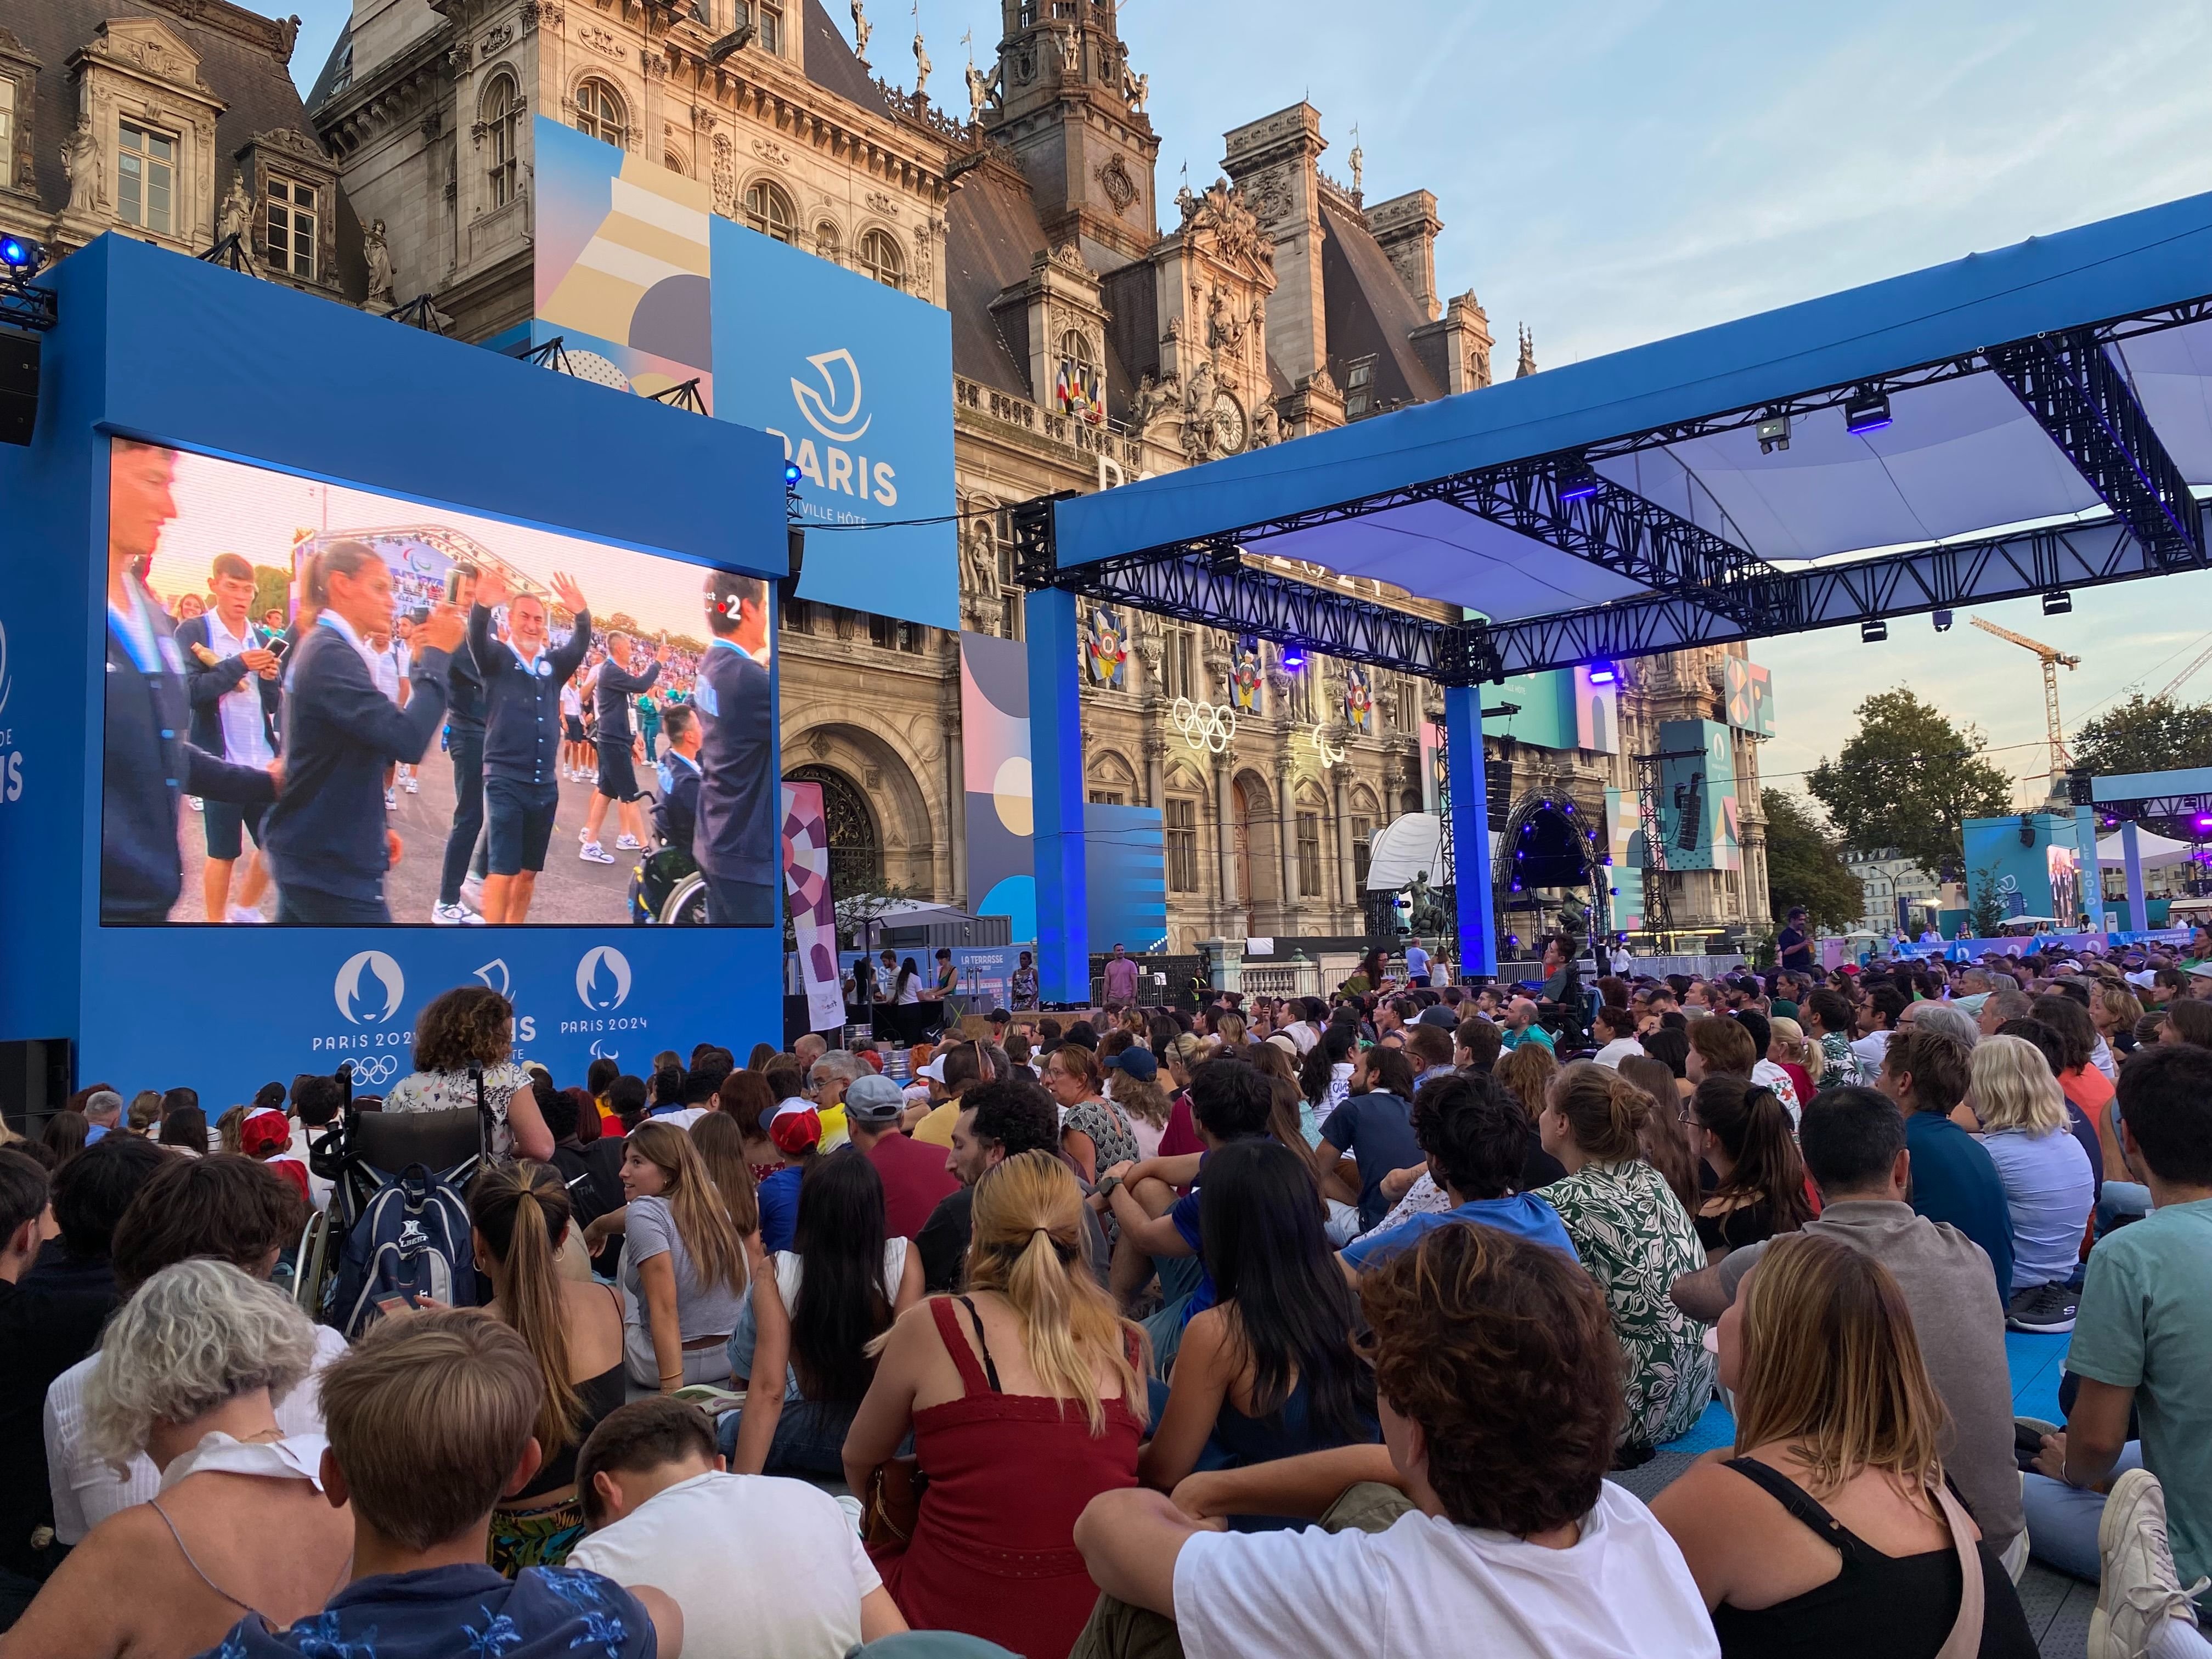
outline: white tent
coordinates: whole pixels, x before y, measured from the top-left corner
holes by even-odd
[[[1395,891],[1408,887],[1417,875],[1425,873],[1432,885],[1440,883],[1442,823],[1437,814],[1411,813],[1395,819],[1373,836],[1366,886],[1370,891]]]
[[[2190,845],[2137,829],[2138,852],[2142,869],[2161,868],[2189,861],[2194,849]],[[2116,866],[2125,864],[2121,833],[2116,830],[2098,842],[2098,858],[2100,865]]]

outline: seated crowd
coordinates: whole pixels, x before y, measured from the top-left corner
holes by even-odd
[[[1698,979],[1601,976],[1590,1018],[1562,939],[1526,988],[1434,986],[1372,954],[1334,997],[989,1015],[927,1045],[664,1051],[642,1078],[602,1060],[571,1087],[513,1055],[513,1009],[481,987],[447,992],[417,1018],[416,1070],[380,1101],[319,1076],[273,1085],[210,1122],[193,1091],[86,1087],[32,1139],[0,1138],[0,1658],[608,1654],[823,1659],[915,1644],[1039,1659],[1431,1653],[1443,1638],[1486,1655],[1823,1654],[2021,1659],[2037,1650],[2015,1583],[2029,1559],[2099,1584],[2092,1659],[2209,1653],[2197,1602],[2212,1579],[2212,965],[2058,952]],[[458,1107],[482,1111],[447,1293],[333,1297],[299,1243],[318,1210],[339,1243],[361,1221],[363,1129],[427,1134]],[[2006,1332],[2069,1340],[2060,1422],[2014,1418]]]

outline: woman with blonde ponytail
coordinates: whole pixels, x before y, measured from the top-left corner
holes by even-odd
[[[544,1460],[532,1481],[494,1508],[489,1547],[489,1564],[511,1578],[525,1567],[560,1565],[585,1533],[584,1518],[573,1474],[578,1449],[599,1421],[624,1403],[623,1327],[620,1297],[607,1286],[561,1277],[558,1255],[572,1219],[569,1196],[557,1169],[527,1161],[492,1166],[471,1186],[469,1199],[474,1259],[492,1282],[494,1296],[486,1310],[517,1331],[537,1360],[546,1389],[534,1433]]]
[[[1543,1189],[1542,1197],[1557,1210],[1583,1262],[1605,1294],[1622,1353],[1627,1407],[1615,1467],[1630,1468],[1646,1461],[1657,1445],[1688,1432],[1711,1400],[1715,1370],[1699,1325],[1673,1304],[1668,1291],[1676,1278],[1703,1267],[1705,1256],[1693,1221],[1664,1178],[1643,1155],[1639,1135],[1656,1105],[1650,1097],[1613,1069],[1581,1060],[1565,1067],[1551,1085],[1537,1123],[1542,1146],[1568,1172]]]
[[[1134,1486],[1146,1407],[1145,1340],[1085,1268],[1080,1188],[1062,1159],[1035,1150],[994,1165],[975,1188],[966,1296],[933,1297],[901,1316],[883,1341],[874,1380],[844,1442],[844,1474],[856,1492],[867,1496],[910,1430],[925,1487],[909,1542],[876,1556],[884,1582],[912,1627],[966,1632],[1036,1659],[1065,1659],[1089,1616],[1097,1594],[1073,1540],[1075,1520],[1098,1493]]]

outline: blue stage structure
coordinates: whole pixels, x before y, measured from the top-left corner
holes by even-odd
[[[58,315],[43,345],[43,400],[31,445],[0,447],[0,495],[9,524],[0,580],[0,905],[9,939],[0,955],[0,1042],[74,1042],[76,1076],[137,1086],[191,1079],[213,1117],[269,1080],[358,1061],[365,1093],[409,1072],[410,1025],[427,1000],[455,985],[490,984],[516,1004],[519,1058],[544,1060],[564,1083],[602,1054],[641,1073],[653,1050],[710,1034],[735,1048],[782,1036],[781,927],[103,925],[100,918],[110,438],[127,438],[771,580],[789,568],[781,443],[759,433],[637,398],[111,234],[72,256],[46,277]],[[763,764],[777,775],[772,708]]]
[[[2198,493],[2212,477],[2212,195],[2202,195],[1097,494],[1028,504],[1016,526],[1026,581],[1465,686],[1511,674],[1859,623],[2033,593],[2062,611],[2072,588],[2206,567],[2209,546]],[[1488,848],[1479,749],[1454,726],[1454,844],[1461,852],[1462,962],[1478,973],[1494,964],[1494,935],[1474,893],[1472,849]],[[1432,620],[1317,586],[1278,560],[1382,581],[1458,610],[1462,622]],[[1072,680],[1074,653],[1062,651],[1049,670]],[[1041,795],[1037,834],[1057,833]]]
[[[2212,825],[2212,768],[2191,768],[2149,773],[2100,776],[2090,780],[2090,800],[2107,820],[2118,819],[2130,927],[2143,927],[2147,912],[2138,828],[2139,819],[2186,819],[2197,836]]]

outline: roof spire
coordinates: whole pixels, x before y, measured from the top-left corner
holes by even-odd
[[[1526,324],[1518,325],[1519,353],[1516,378],[1526,377],[1538,372],[1533,348],[1533,337]]]

